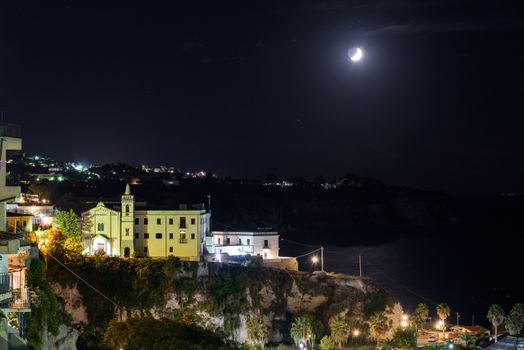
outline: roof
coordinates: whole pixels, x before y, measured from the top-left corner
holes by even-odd
[[[35,215],[22,213],[14,212],[6,212],[6,216],[9,217],[32,217]]]
[[[511,350],[520,349],[524,348],[524,337],[506,336],[502,338],[497,342],[491,345],[486,349],[488,350]]]
[[[480,326],[459,325],[454,325],[456,326],[452,326],[451,329],[458,327],[465,329],[472,333],[487,332],[488,330],[487,328]]]

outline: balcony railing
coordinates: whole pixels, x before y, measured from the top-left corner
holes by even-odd
[[[188,239],[186,238],[180,238],[179,241],[179,243],[185,244],[188,243]]]
[[[5,179],[5,185],[8,186],[20,186],[20,175],[16,174],[8,174]]]
[[[30,308],[30,293],[29,288],[20,288],[18,289],[14,289],[10,292],[12,292],[12,297],[9,303],[9,307],[11,308],[20,309],[25,309]]]
[[[1,123],[3,124],[0,124],[0,136],[10,137],[17,138],[21,138],[21,127],[18,125],[5,123]]]

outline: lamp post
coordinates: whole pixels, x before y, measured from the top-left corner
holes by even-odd
[[[320,251],[320,259],[321,271],[324,272],[324,253],[323,246],[320,247],[320,248],[310,253],[314,253],[318,251]],[[317,264],[319,261],[319,257],[316,255],[314,255],[311,259],[311,260],[313,264]]]

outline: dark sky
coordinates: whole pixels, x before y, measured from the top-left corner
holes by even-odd
[[[54,2],[47,7],[26,1],[2,2],[0,23],[0,108],[6,111],[6,120],[23,125],[24,150],[69,161],[116,162],[167,164],[193,169],[209,169],[222,175],[261,177],[270,172],[283,176],[338,176],[349,173],[376,177],[388,183],[465,193],[524,192],[524,88],[524,16],[516,1],[403,0],[331,1],[240,1],[100,2],[71,0]],[[349,63],[347,49],[360,45],[366,54],[359,64]]]

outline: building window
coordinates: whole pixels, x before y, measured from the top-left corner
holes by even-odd
[[[169,225],[173,225],[173,218],[169,218]]]
[[[239,245],[242,245],[242,241],[240,237],[239,240]]]
[[[148,252],[148,248],[146,245],[144,248],[144,253],[147,253]]]
[[[97,224],[98,230],[99,231],[103,231],[104,229],[104,223],[99,223]]]
[[[125,209],[126,215],[129,215],[129,206],[130,205],[126,204]]]
[[[129,230],[130,232],[129,228],[125,228],[125,235],[128,236],[129,236]]]
[[[221,243],[221,239],[219,237],[218,239],[218,245],[222,244]]]
[[[185,233],[181,233],[180,236],[180,243],[187,243],[186,233],[185,235]]]
[[[173,247],[169,247],[169,252],[172,253],[173,251]]]
[[[144,218],[144,225],[147,225],[148,223],[148,218]]]
[[[140,219],[136,218],[134,220],[135,225],[138,225],[139,224],[139,220]]]
[[[173,233],[169,233],[169,239],[173,239]]]
[[[230,237],[226,238],[226,245],[229,245],[230,243],[230,238],[228,238]]]
[[[149,239],[149,233],[144,233],[144,239]]]
[[[264,259],[267,259],[267,252],[264,252]]]
[[[180,224],[179,228],[187,228],[186,223],[186,218],[184,217],[180,217]]]
[[[135,239],[139,239],[139,233],[135,233],[135,237],[134,235]]]
[[[250,243],[250,239],[247,239],[247,244],[249,247]]]
[[[269,247],[268,240],[264,240],[264,249],[270,248]]]
[[[191,239],[194,240],[195,238],[195,233],[191,233]]]
[[[195,220],[194,218],[191,218],[191,225],[194,225],[196,221]]]
[[[162,239],[162,233],[156,233],[156,239]]]
[[[159,225],[161,224],[161,219],[159,218],[158,217],[156,221],[158,226]]]
[[[23,224],[23,226],[26,226],[26,221],[24,219]]]

